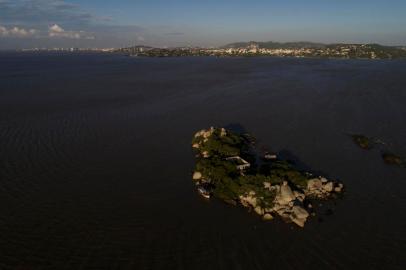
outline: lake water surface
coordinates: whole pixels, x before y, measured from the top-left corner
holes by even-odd
[[[379,138],[400,155],[406,156],[406,61],[334,60],[276,58],[133,58],[111,54],[35,54],[1,53],[0,58],[0,269],[319,269],[406,269],[406,169],[385,165],[380,158],[380,149],[365,151],[356,147],[346,134],[353,132]],[[196,193],[191,177],[194,161],[190,143],[195,131],[212,126],[241,125],[264,145],[293,157],[304,165],[341,181],[347,186],[345,196],[328,207],[332,210],[309,219],[304,230],[276,219],[268,223],[242,208],[233,207],[215,200],[205,201]]]

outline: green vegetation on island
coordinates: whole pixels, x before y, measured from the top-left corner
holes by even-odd
[[[196,164],[193,178],[200,194],[207,198],[212,196],[234,205],[240,204],[253,210],[267,220],[272,219],[275,214],[280,216],[285,220],[295,223],[300,226],[304,226],[312,206],[308,199],[326,199],[335,194],[342,193],[343,185],[336,181],[330,181],[323,177],[315,177],[309,173],[298,170],[287,161],[279,160],[276,156],[268,154],[263,157],[258,156],[252,144],[252,138],[246,135],[237,134],[223,128],[213,128],[202,130],[196,133],[192,141],[192,146],[196,151]]]

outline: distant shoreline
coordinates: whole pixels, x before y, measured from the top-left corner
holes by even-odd
[[[377,44],[333,44],[327,45],[323,44],[303,42],[289,43],[261,42],[249,42],[247,43],[234,43],[218,48],[157,48],[145,46],[137,46],[118,49],[114,52],[121,52],[131,56],[160,57],[204,56],[229,57],[248,57],[269,56],[306,58],[361,59],[391,59],[406,58],[406,47],[401,47],[385,46]]]
[[[136,58],[185,58],[189,57],[194,58],[204,57],[217,58],[275,58],[298,59],[308,59],[353,60],[406,60],[406,56],[398,57],[362,57],[352,56],[352,57],[328,55],[289,55],[291,54],[283,55],[261,54],[218,54],[214,53],[200,54],[187,53],[179,54],[175,52],[161,54],[161,53],[152,52],[142,53],[131,53],[120,51],[105,51],[83,50],[79,51],[49,50],[27,50],[23,51],[19,50],[0,50],[0,54],[38,54],[61,55],[99,54],[114,55],[119,55]]]

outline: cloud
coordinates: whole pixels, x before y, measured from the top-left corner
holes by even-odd
[[[164,30],[136,25],[125,25],[117,24],[114,18],[107,15],[100,16],[86,11],[79,4],[72,4],[70,0],[0,0],[0,24],[2,27],[0,30],[0,49],[5,48],[54,47],[119,47],[128,46],[139,43],[146,43],[157,46],[164,35],[162,33],[174,31],[166,28]],[[14,27],[18,28],[12,31]],[[175,32],[173,36],[177,35]],[[75,1],[77,3],[81,1]]]
[[[137,36],[137,41],[142,42],[144,42],[146,39],[142,36]]]
[[[0,23],[11,25],[48,25],[55,22],[72,25],[86,25],[98,20],[96,17],[84,11],[77,5],[65,2],[64,0],[0,0]]]
[[[52,38],[60,38],[79,39],[94,39],[94,36],[88,35],[86,32],[82,31],[65,31],[63,28],[56,24],[53,24],[53,25],[49,27],[48,34],[49,37]]]
[[[33,37],[38,31],[34,29],[28,29],[20,28],[16,26],[9,28],[3,27],[5,26],[0,26],[0,37],[16,37],[20,38],[29,37]]]
[[[166,33],[166,35],[173,36],[180,36],[185,34],[181,32],[169,32],[171,33]]]

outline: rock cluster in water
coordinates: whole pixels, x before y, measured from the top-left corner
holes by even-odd
[[[380,139],[376,139],[370,138],[364,135],[356,134],[352,134],[349,136],[351,136],[355,144],[359,146],[361,148],[365,150],[370,150],[374,148],[379,145],[382,146],[386,147],[388,145]],[[384,148],[381,152],[381,157],[385,164],[398,166],[401,167],[406,168],[406,158],[403,158],[396,154]]]
[[[303,228],[313,209],[311,201],[318,200],[325,200],[343,192],[344,185],[336,181],[332,181],[322,177],[315,177],[311,174],[297,170],[290,164],[277,158],[267,159],[258,157],[252,144],[252,137],[237,134],[222,128],[212,128],[197,132],[193,139],[192,146],[196,151],[196,168],[193,174],[193,178],[200,193],[207,198],[213,196],[233,205],[239,204],[252,210],[266,220],[270,220],[277,216],[288,222],[292,222]],[[268,169],[257,170],[259,167]]]

